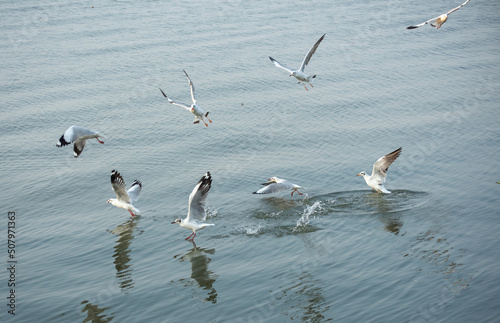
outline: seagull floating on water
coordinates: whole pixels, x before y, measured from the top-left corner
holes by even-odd
[[[189,197],[188,216],[184,219],[177,219],[171,224],[178,223],[182,227],[187,229],[192,230],[193,234],[184,239],[193,242],[196,235],[196,231],[201,230],[209,226],[214,226],[214,224],[203,223],[206,219],[207,214],[205,209],[207,196],[209,191],[211,187],[212,179],[210,172],[207,172],[199,181],[193,190]]]
[[[116,199],[112,198],[105,203],[110,203],[115,206],[124,209],[128,210],[131,215],[134,216],[140,212],[139,210],[134,207],[131,203],[137,200],[142,189],[142,183],[136,179],[127,191],[125,182],[120,174],[116,170],[112,170],[111,175],[111,182],[112,188],[115,193],[117,197]]]
[[[303,72],[306,65],[307,66],[312,56],[315,52],[317,48],[325,36],[325,33],[314,45],[308,52],[305,57],[299,69],[297,70],[293,70],[286,67],[271,57],[269,57],[274,64],[276,66],[285,70],[291,74],[288,76],[293,76],[301,82],[304,86],[306,90],[308,90],[305,84],[305,81],[309,83],[312,88],[311,80],[317,76],[315,75],[310,76]]]
[[[293,196],[293,193],[297,192],[300,195],[304,195],[298,191],[298,189],[302,189],[302,187],[298,185],[292,183],[284,179],[281,179],[277,177],[273,177],[267,180],[269,181],[268,182],[261,184],[266,186],[265,187],[255,192],[252,193],[255,194],[267,194],[274,193],[286,190],[291,190],[291,196]]]
[[[208,118],[207,119],[211,124],[212,122],[208,117],[209,112],[208,111],[205,113],[202,108],[200,108],[197,104],[197,103],[194,92],[195,92],[194,86],[192,82],[187,73],[183,70],[188,79],[191,94],[192,102],[191,106],[181,103],[177,103],[173,101],[169,98],[167,96],[160,88],[160,90],[163,95],[170,103],[180,107],[184,108],[194,114],[195,116],[193,123],[196,124],[200,122],[200,120],[204,123],[207,128],[208,124],[204,121],[204,118]]]
[[[104,144],[104,142],[98,139],[100,137],[105,138],[105,136],[97,132],[89,130],[85,128],[73,125],[68,128],[65,132],[60,138],[56,145],[58,147],[69,145],[74,142],[74,156],[75,158],[79,157],[83,150],[85,146],[87,139],[96,138],[99,143]]]
[[[431,26],[437,28],[435,29],[439,29],[447,20],[449,15],[455,11],[459,9],[469,2],[471,0],[466,0],[464,3],[457,7],[451,10],[445,14],[443,14],[439,16],[428,20],[420,24],[407,27],[407,29],[415,29],[420,27],[426,24],[430,23]]]
[[[368,186],[369,186],[375,191],[385,193],[387,194],[392,193],[386,189],[383,184],[386,180],[386,173],[389,167],[394,161],[401,154],[402,146],[396,150],[380,158],[375,162],[373,166],[372,175],[367,175],[365,171],[360,172],[357,176],[363,176]]]

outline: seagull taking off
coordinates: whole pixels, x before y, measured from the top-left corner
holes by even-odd
[[[73,125],[68,128],[65,132],[60,138],[56,145],[58,147],[69,145],[74,142],[74,156],[75,158],[79,157],[83,150],[85,146],[87,139],[96,138],[99,143],[104,144],[104,142],[98,139],[100,137],[105,138],[105,136],[97,132],[92,131],[78,126]]]
[[[402,146],[396,150],[380,158],[375,162],[373,166],[372,175],[367,175],[365,171],[360,172],[357,176],[363,176],[368,186],[369,186],[375,191],[385,193],[387,194],[392,193],[386,189],[383,184],[386,180],[386,173],[390,165],[398,158],[402,150]]]
[[[196,124],[200,122],[200,120],[204,123],[207,128],[208,124],[204,121],[204,118],[208,118],[207,119],[211,124],[212,122],[208,117],[209,112],[207,110],[206,114],[197,104],[197,103],[194,92],[195,92],[194,86],[192,82],[187,73],[183,70],[188,79],[189,83],[192,101],[193,103],[189,106],[185,104],[181,103],[177,103],[173,101],[169,98],[167,96],[160,88],[160,90],[163,95],[170,103],[180,107],[184,108],[196,116],[193,122],[195,124]]]
[[[111,182],[112,188],[115,193],[117,197],[116,199],[112,198],[105,203],[110,203],[115,206],[124,209],[128,210],[131,215],[134,216],[140,212],[130,203],[137,200],[142,189],[142,183],[136,179],[127,191],[125,182],[120,174],[116,170],[112,170],[111,175]]]
[[[471,0],[466,0],[464,3],[457,7],[451,10],[445,14],[443,14],[439,16],[426,21],[420,24],[407,27],[407,29],[415,29],[420,27],[426,24],[430,23],[431,26],[437,28],[435,29],[439,29],[447,20],[449,15],[455,11],[459,9],[469,2]]]
[[[310,76],[303,72],[306,65],[307,66],[312,56],[325,36],[325,33],[314,45],[308,52],[304,58],[303,62],[298,70],[293,70],[286,67],[271,57],[269,57],[274,64],[276,66],[285,70],[291,74],[288,76],[293,76],[301,82],[304,86],[306,90],[308,90],[305,84],[307,81],[312,88],[311,80],[317,76],[315,75]]]
[[[300,195],[304,195],[298,191],[298,189],[302,189],[302,187],[298,185],[292,183],[284,179],[281,179],[277,177],[273,177],[267,180],[269,181],[268,182],[261,184],[266,186],[265,187],[255,192],[252,193],[255,194],[267,194],[274,193],[286,190],[291,190],[291,196],[293,196],[293,193],[297,192]]]
[[[209,191],[211,187],[212,179],[210,172],[207,172],[199,181],[193,190],[189,197],[188,216],[184,219],[177,219],[171,224],[178,223],[182,227],[187,229],[192,230],[192,234],[184,239],[193,242],[196,235],[196,231],[202,230],[206,227],[215,225],[213,224],[201,223],[206,220],[207,213],[205,209],[207,196]]]

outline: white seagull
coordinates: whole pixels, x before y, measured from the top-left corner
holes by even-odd
[[[105,138],[105,136],[97,132],[89,130],[85,128],[73,125],[68,128],[65,132],[60,138],[56,145],[58,147],[69,145],[74,142],[74,157],[77,158],[82,152],[85,146],[87,139],[96,138],[99,143],[104,144],[104,142],[98,139],[100,137]]]
[[[300,195],[304,195],[298,191],[298,189],[302,189],[302,187],[298,185],[292,183],[284,179],[281,179],[277,177],[273,177],[267,180],[269,181],[268,182],[261,184],[266,186],[265,187],[255,192],[252,193],[255,194],[267,194],[274,193],[286,190],[291,190],[291,196],[293,196],[293,193],[297,192]]]
[[[426,24],[430,23],[431,26],[437,28],[435,29],[439,29],[447,20],[449,15],[455,11],[459,9],[469,2],[471,0],[466,0],[464,3],[457,7],[451,10],[445,14],[443,14],[439,16],[428,20],[420,24],[407,27],[407,29],[413,29],[418,28]]]
[[[136,179],[127,191],[125,182],[120,174],[116,170],[112,170],[111,175],[111,180],[112,188],[115,193],[117,197],[116,199],[112,198],[105,203],[110,203],[115,206],[124,209],[128,210],[131,215],[134,216],[140,212],[139,210],[134,207],[131,203],[137,200],[142,189],[142,183]]]
[[[173,101],[169,98],[167,96],[160,88],[160,90],[163,95],[170,103],[180,107],[184,108],[196,116],[193,122],[195,124],[200,123],[200,119],[208,128],[208,124],[204,121],[204,118],[208,118],[207,119],[211,124],[212,122],[208,117],[209,112],[208,111],[205,113],[202,108],[200,108],[197,104],[197,103],[194,92],[195,91],[194,86],[192,82],[187,73],[183,70],[188,79],[189,83],[192,101],[193,103],[189,106],[185,104],[181,103],[177,103]]]
[[[375,191],[385,193],[387,194],[392,193],[386,189],[383,184],[386,180],[386,173],[389,167],[401,153],[403,147],[401,147],[396,150],[380,158],[375,162],[373,166],[372,175],[367,175],[365,171],[358,173],[357,176],[363,176],[368,186],[369,186]]]
[[[209,191],[211,187],[212,179],[210,172],[207,172],[199,181],[193,190],[189,197],[188,216],[184,219],[177,219],[171,224],[178,223],[182,227],[187,229],[192,230],[192,234],[184,239],[193,242],[196,235],[196,231],[203,230],[205,227],[212,226],[215,224],[201,223],[206,220],[207,215],[205,209],[207,196]]]
[[[274,64],[276,66],[285,70],[291,74],[288,76],[293,76],[301,82],[304,86],[306,90],[308,90],[305,84],[305,81],[309,83],[312,88],[311,80],[317,76],[315,75],[310,76],[303,72],[306,65],[307,66],[312,56],[315,52],[317,48],[325,36],[325,33],[314,45],[308,52],[304,58],[303,62],[298,70],[293,70],[286,67],[271,57],[269,57]]]

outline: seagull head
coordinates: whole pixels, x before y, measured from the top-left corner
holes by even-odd
[[[177,219],[170,224],[173,224],[178,223],[180,225],[182,221],[181,219]]]
[[[279,178],[275,177],[270,177],[272,178],[268,179],[268,182],[261,184],[264,185],[271,185],[269,184],[277,183],[279,180]]]
[[[367,172],[363,171],[359,173],[355,176],[364,176],[367,174],[365,173]]]
[[[293,71],[289,76],[291,77],[292,76],[296,76],[296,71]]]

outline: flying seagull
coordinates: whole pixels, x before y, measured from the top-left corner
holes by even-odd
[[[285,70],[291,74],[288,76],[293,76],[301,82],[304,86],[306,90],[308,90],[305,84],[307,81],[312,88],[313,86],[311,83],[312,79],[316,77],[316,75],[308,76],[304,71],[305,66],[307,66],[312,56],[325,36],[325,33],[314,45],[308,52],[304,58],[303,62],[298,70],[293,70],[286,67],[271,57],[269,57],[274,64],[276,66]]]
[[[134,216],[140,212],[139,210],[134,207],[131,203],[137,200],[142,189],[142,183],[136,179],[127,191],[125,182],[120,174],[116,170],[112,170],[111,175],[111,182],[112,188],[116,195],[117,199],[111,198],[105,203],[110,203],[115,206],[124,209],[128,210],[131,215]]]
[[[191,95],[192,101],[193,103],[189,106],[185,104],[181,103],[177,103],[173,101],[169,98],[167,96],[160,88],[160,90],[163,95],[170,103],[180,107],[184,108],[196,116],[193,122],[195,124],[200,123],[200,119],[208,128],[208,124],[204,121],[204,118],[208,118],[207,119],[211,124],[212,122],[208,117],[209,112],[208,111],[205,113],[202,108],[200,108],[197,104],[197,103],[194,92],[195,92],[194,86],[191,80],[185,70],[183,70],[188,79]]]
[[[255,192],[252,193],[255,194],[267,194],[274,193],[286,190],[290,191],[291,189],[291,196],[293,196],[293,193],[297,192],[300,195],[304,195],[298,191],[298,189],[302,189],[302,187],[298,185],[292,183],[284,179],[281,179],[277,177],[273,177],[267,180],[269,181],[268,182],[261,184],[266,186],[265,187]]]
[[[420,24],[407,27],[407,29],[415,29],[429,23],[432,27],[436,27],[438,30],[447,20],[449,15],[455,11],[459,9],[469,2],[471,0],[466,0],[464,3],[457,7],[451,10],[445,14],[443,14],[439,16],[426,21]]]
[[[368,186],[369,186],[375,191],[390,194],[388,193],[392,193],[386,189],[383,184],[386,180],[386,173],[389,167],[400,154],[401,154],[402,146],[396,150],[380,158],[375,162],[373,166],[372,175],[367,175],[365,171],[358,173],[357,176],[363,176]]]
[[[65,132],[60,138],[56,145],[58,147],[69,145],[74,143],[74,156],[75,158],[79,157],[83,150],[85,146],[87,139],[96,138],[99,143],[104,144],[104,142],[98,139],[100,137],[105,138],[105,136],[97,132],[89,130],[85,128],[73,125],[68,128]]]
[[[196,231],[202,230],[206,227],[210,226],[214,226],[214,224],[203,223],[206,219],[207,214],[205,209],[207,196],[209,191],[211,187],[212,179],[210,172],[207,172],[199,181],[193,190],[189,197],[188,214],[185,219],[177,219],[171,224],[178,223],[182,227],[187,229],[192,230],[192,234],[184,239],[193,242],[196,235]]]

